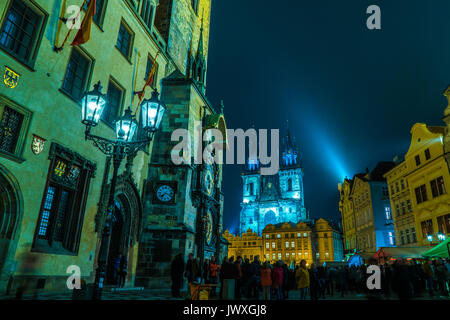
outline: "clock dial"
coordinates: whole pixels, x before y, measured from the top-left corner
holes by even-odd
[[[213,172],[211,166],[208,166],[206,169],[204,176],[204,182],[203,180],[204,186],[204,188],[207,194],[207,195],[211,195],[213,191],[214,185],[214,179]]]
[[[206,241],[209,246],[211,243],[213,231],[213,220],[211,212],[208,210],[207,216],[207,220],[206,233]]]
[[[157,192],[156,194],[158,199],[163,202],[168,202],[172,200],[174,196],[174,191],[172,187],[167,185],[162,185],[158,187]]]

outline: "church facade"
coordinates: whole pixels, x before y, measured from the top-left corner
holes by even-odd
[[[249,159],[245,172],[242,173],[243,185],[243,199],[241,204],[240,223],[240,234],[244,233],[249,229],[261,235],[264,228],[270,224],[274,225],[279,223],[286,222],[296,223],[305,220],[309,219],[304,202],[304,196],[303,181],[304,173],[297,150],[295,146],[289,130],[284,139],[284,149],[281,155],[281,163],[279,172],[276,175],[268,176],[261,175],[260,168],[260,162],[256,159]]]

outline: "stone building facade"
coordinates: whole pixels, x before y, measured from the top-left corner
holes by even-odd
[[[132,99],[133,92],[143,87],[156,56],[156,75],[153,84],[167,101],[168,108],[161,132],[146,151],[122,162],[115,194],[114,222],[109,249],[109,265],[119,253],[128,257],[127,286],[134,286],[139,257],[146,263],[144,252],[150,252],[161,260],[163,244],[154,252],[147,246],[138,250],[141,239],[147,244],[149,239],[147,226],[157,224],[166,226],[180,222],[185,223],[189,239],[184,243],[175,230],[171,235],[152,234],[151,239],[175,239],[169,248],[193,248],[197,219],[195,206],[190,199],[190,180],[194,170],[199,178],[203,172],[182,167],[176,170],[160,161],[166,151],[169,131],[174,128],[191,126],[194,119],[208,119],[208,127],[224,126],[224,121],[205,99],[206,68],[211,0],[97,0],[97,12],[94,16],[90,41],[80,46],[70,46],[76,32],[69,34],[64,49],[58,53],[53,48],[60,46],[69,30],[59,18],[71,15],[62,5],[79,5],[83,1],[37,0],[8,0],[0,2],[0,64],[5,79],[0,85],[0,192],[8,197],[0,197],[0,290],[12,292],[25,278],[31,282],[30,287],[40,290],[66,290],[67,267],[74,264],[80,267],[82,278],[88,282],[93,281],[109,189],[109,183],[112,173],[111,162],[91,143],[84,141],[84,127],[81,123],[80,99],[84,92],[92,89],[93,84],[100,80],[107,95],[108,104],[103,117],[93,134],[115,139],[114,120],[130,103],[133,110],[137,109],[137,99]],[[154,187],[162,181],[178,181],[176,213],[169,206],[152,206]],[[222,204],[220,198],[221,168],[215,168],[214,201],[212,222],[215,228],[220,225]],[[148,89],[144,98],[151,97]],[[85,11],[81,10],[80,18],[84,17]],[[23,27],[16,26],[19,20]]]
[[[392,162],[380,162],[370,173],[368,169],[365,174],[361,173],[354,176],[352,180],[345,181],[339,186],[340,190],[340,208],[342,215],[342,223],[345,231],[344,236],[348,245],[347,249],[354,250],[361,252],[376,252],[379,247],[388,247],[396,245],[395,234],[388,189],[385,178],[382,176],[396,165]],[[352,222],[352,221],[354,221],[354,228]]]
[[[419,246],[435,245],[440,241],[438,235],[440,234],[448,237],[450,234],[450,197],[448,191],[450,180],[450,176],[444,152],[444,140],[445,127],[427,126],[426,124],[416,123],[411,130],[411,143],[407,153],[405,155],[404,165],[406,166],[406,173],[407,187],[412,205],[412,210],[411,214],[414,218],[415,230],[417,235],[414,235]]]
[[[198,129],[218,129],[226,142],[226,127],[223,110],[216,110],[205,95],[206,87],[207,54],[209,34],[210,1],[192,1],[195,10],[186,10],[192,8],[191,1],[173,1],[160,1],[161,8],[166,8],[156,15],[156,25],[160,26],[163,37],[168,43],[168,51],[176,66],[175,70],[162,81],[161,98],[167,106],[167,111],[160,130],[155,137],[144,193],[144,205],[143,232],[139,250],[139,261],[136,284],[154,288],[166,288],[170,286],[170,263],[175,255],[181,254],[186,257],[190,252],[201,258],[209,258],[213,255],[220,259],[227,254],[225,240],[222,236],[223,193],[221,189],[222,179],[222,166],[218,164],[197,163],[192,160],[199,147],[204,150],[201,143],[204,132]],[[171,136],[175,129],[185,129],[189,134],[192,154],[183,153],[184,163],[174,164],[171,157],[173,148],[181,141],[172,141]],[[173,195],[166,199],[160,197],[161,190],[168,190]]]
[[[308,219],[307,213],[304,202],[304,196],[303,181],[304,173],[301,165],[299,156],[295,147],[289,131],[284,139],[284,150],[281,156],[281,164],[279,172],[276,175],[268,176],[261,175],[260,168],[260,162],[256,159],[250,159],[246,171],[242,173],[243,185],[243,200],[241,204],[240,223],[240,232],[242,233],[249,229],[261,234],[264,228],[269,224],[275,224],[285,222],[291,222],[295,223],[299,221]]]
[[[350,253],[355,251],[357,247],[357,242],[356,225],[354,207],[353,200],[350,194],[353,184],[353,180],[345,178],[343,183],[339,183],[338,187],[340,199],[339,202],[339,209],[341,213],[342,224],[344,243],[345,254]]]
[[[397,246],[413,246],[417,245],[417,241],[416,228],[411,199],[411,194],[407,177],[410,172],[410,170],[406,161],[403,161],[398,164],[391,170],[385,174],[385,175],[389,190],[393,219],[394,221],[395,233],[397,237]]]
[[[240,235],[232,235],[227,229],[224,234],[225,239],[231,244],[229,246],[228,257],[236,256],[247,257],[252,261],[257,254],[261,261],[266,262],[273,263],[280,260],[291,266],[299,264],[301,260],[306,260],[307,264],[316,263],[323,264],[324,262],[339,261],[344,261],[342,234],[341,230],[335,225],[323,219],[319,219],[306,222],[300,222],[296,224],[287,222],[274,225],[270,224],[265,227],[261,237],[249,229],[247,232]]]

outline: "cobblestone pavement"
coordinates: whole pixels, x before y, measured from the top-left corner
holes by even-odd
[[[103,292],[102,299],[107,300],[177,300],[184,301],[186,298],[172,298],[170,290],[154,290],[147,289],[143,290],[135,290],[129,291],[109,292],[107,291]],[[23,300],[72,300],[72,295],[71,291],[66,293],[43,293],[36,296],[30,295],[24,295]],[[335,293],[334,296],[328,296],[324,299],[320,299],[319,301],[336,300],[368,300],[365,294],[352,293],[341,297],[340,293]],[[424,296],[419,298],[415,298],[412,300],[450,300],[450,298],[438,295],[431,297],[427,294],[424,294]],[[296,289],[289,293],[289,300],[299,300],[299,293]],[[383,300],[397,300],[397,295],[391,295],[389,299],[382,297]],[[13,299],[13,296],[0,296],[0,300],[4,300]],[[244,296],[240,301],[245,301],[247,300]]]

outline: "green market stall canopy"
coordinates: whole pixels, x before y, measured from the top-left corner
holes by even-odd
[[[449,258],[450,244],[450,238],[447,239],[447,240],[437,245],[423,254],[424,257],[428,257],[432,258],[434,257],[445,258]]]

